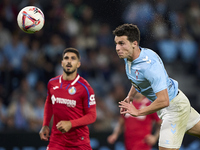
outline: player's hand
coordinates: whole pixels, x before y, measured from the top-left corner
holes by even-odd
[[[116,134],[110,134],[112,135],[108,136],[107,141],[109,144],[114,144],[118,137]]]
[[[129,102],[130,103],[124,102],[126,101],[122,101],[118,103],[121,104],[118,106],[122,109],[124,109],[124,111],[120,111],[120,114],[124,114],[124,116],[127,112],[128,113],[133,116],[136,117],[138,116],[138,111],[134,106],[133,104]]]
[[[157,141],[157,138],[153,135],[150,134],[148,135],[144,138],[145,143],[146,143],[151,146],[155,145]]]
[[[56,126],[58,130],[62,132],[63,133],[65,133],[69,131],[72,127],[72,125],[70,121],[61,121],[59,122],[58,122]]]
[[[127,96],[123,101],[127,103],[130,103],[130,98]],[[127,110],[123,108],[120,108],[120,114],[125,111]],[[125,115],[125,114],[124,113],[124,115]]]
[[[48,141],[48,140],[50,136],[49,137],[50,130],[48,126],[43,126],[40,131],[39,133],[41,140]]]

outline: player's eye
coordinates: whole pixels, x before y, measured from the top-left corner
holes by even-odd
[[[75,55],[74,57],[72,57],[73,60],[77,60],[76,59]]]
[[[65,61],[66,60],[70,58],[67,56],[64,57]]]

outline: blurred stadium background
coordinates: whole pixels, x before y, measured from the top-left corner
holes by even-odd
[[[107,136],[111,133],[116,123],[119,116],[119,110],[117,102],[124,99],[131,85],[125,75],[123,60],[119,59],[115,51],[115,47],[112,32],[117,26],[123,23],[133,23],[138,25],[141,31],[141,46],[150,48],[157,52],[163,60],[169,75],[179,81],[179,87],[189,98],[193,107],[200,112],[200,28],[200,0],[95,0],[0,0],[0,150],[44,150],[48,142],[40,141],[38,133],[42,125],[43,114],[43,110],[46,94],[46,86],[50,78],[62,73],[62,69],[60,65],[61,55],[64,48],[69,47],[74,47],[80,50],[82,66],[79,70],[79,74],[88,80],[88,81],[95,90],[97,103],[97,119],[95,123],[89,126],[91,134],[91,143],[94,150],[123,150],[123,136],[121,136],[115,145],[108,145],[106,141]],[[38,7],[44,12],[45,18],[45,24],[42,30],[35,34],[27,34],[20,30],[17,24],[16,19],[18,13],[24,6],[33,5]],[[181,150],[200,150],[200,141],[196,138],[186,135]],[[158,146],[153,147],[156,150]]]

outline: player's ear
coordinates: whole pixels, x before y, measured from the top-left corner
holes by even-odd
[[[61,60],[61,65],[63,68],[63,60]]]
[[[132,43],[132,47],[135,47],[139,44],[137,43],[139,42],[135,41],[133,42]]]
[[[78,69],[81,65],[81,63],[80,60],[77,66]]]

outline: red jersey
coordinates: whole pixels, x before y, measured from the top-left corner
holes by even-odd
[[[150,150],[151,148],[151,146],[147,145],[144,141],[145,136],[149,134],[152,134],[152,125],[154,121],[157,122],[161,121],[160,120],[156,113],[155,113],[144,116],[134,117],[129,114],[127,114],[124,116],[125,122],[125,129],[124,133],[125,143],[126,150]],[[142,102],[137,102],[133,100],[133,104],[137,109],[141,109],[143,107],[149,106],[151,102],[146,98],[141,101]]]
[[[53,124],[51,132],[50,140],[50,144],[56,144],[64,147],[77,146],[84,145],[90,143],[89,136],[89,130],[87,125],[93,123],[96,119],[96,104],[94,91],[87,81],[78,75],[77,75],[75,79],[71,81],[67,80],[63,80],[62,75],[60,75],[50,80],[47,87],[48,88],[48,92],[45,104],[44,116],[44,120],[43,125],[49,126],[50,120],[53,115]],[[62,120],[71,121],[72,127],[67,133],[63,133],[56,128],[56,124]]]

